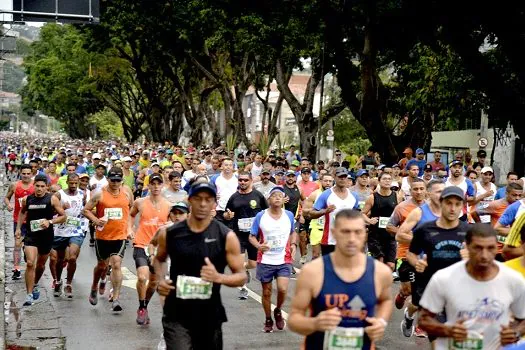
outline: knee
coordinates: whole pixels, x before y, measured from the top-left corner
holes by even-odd
[[[288,286],[278,286],[277,289],[278,293],[281,294],[286,294],[288,289]]]
[[[148,276],[147,276],[143,274],[139,274],[137,277],[137,282],[140,284],[144,285],[146,284],[148,280]]]
[[[75,264],[77,260],[78,256],[79,255],[71,254],[70,254],[68,259],[68,263],[71,264]]]
[[[33,269],[35,268],[35,264],[34,261],[32,261],[28,260],[26,263],[26,268],[29,269]]]
[[[271,286],[270,288],[264,288],[263,291],[263,297],[267,298],[271,298],[272,292]]]
[[[96,267],[98,269],[104,270],[108,268],[108,264],[105,261],[101,260],[102,261],[98,261],[98,263]]]

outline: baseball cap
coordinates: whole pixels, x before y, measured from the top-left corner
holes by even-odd
[[[460,160],[455,160],[451,162],[450,166],[459,165],[457,164],[462,165],[463,165],[463,162]]]
[[[307,167],[303,167],[301,170],[302,175],[304,173],[311,173],[311,169]]]
[[[169,155],[172,155],[173,153],[174,152],[170,149],[169,149],[165,152]]]
[[[450,197],[457,197],[464,201],[465,199],[465,195],[462,189],[456,186],[449,186],[444,189],[440,197],[440,199],[444,199]]]
[[[408,153],[412,154],[413,152],[412,148],[408,147],[407,146],[403,152],[403,154],[408,154]]]
[[[430,164],[426,164],[424,168],[424,171],[433,171],[433,169],[431,165]]]
[[[493,169],[489,166],[485,166],[487,167],[483,167],[481,171],[481,173],[484,173],[489,172],[494,173]]]
[[[159,174],[152,174],[149,179],[149,183],[151,183],[156,180],[162,183],[163,183],[163,177]]]
[[[261,174],[270,174],[270,170],[268,169],[262,169]]]
[[[131,157],[127,156],[121,159],[123,160],[121,161],[126,162],[130,162],[132,161]]]
[[[95,168],[95,169],[100,168],[106,169],[106,167],[103,163],[99,163]]]
[[[378,170],[382,170],[387,166],[383,164],[379,165],[377,168]]]
[[[283,170],[280,170],[276,171],[275,175],[284,175],[285,172]]]
[[[347,169],[342,167],[338,167],[335,172],[336,176],[339,177],[344,175],[345,176],[349,175],[348,174],[348,173]]]
[[[109,170],[107,178],[108,177],[111,180],[119,180],[121,181],[123,177],[123,173],[121,168],[119,167],[113,167]]]
[[[397,163],[396,163],[392,165],[392,168],[400,168],[400,165]]]
[[[286,173],[287,177],[289,175],[294,175],[295,176],[296,175],[295,171],[291,170],[288,170]]]
[[[94,153],[92,157],[92,159],[99,159],[99,160],[101,159],[101,155],[98,153]]]
[[[79,179],[82,178],[89,178],[89,175],[86,173],[81,173],[83,174],[79,174]]]
[[[284,189],[280,186],[276,186],[274,187],[270,190],[269,195],[270,196],[275,192],[280,192],[284,194],[285,194]]]
[[[159,166],[160,168],[160,164],[157,162],[154,163],[153,164],[152,162],[151,167],[155,166]]]
[[[356,173],[356,177],[360,177],[364,175],[369,175],[367,170],[366,169],[362,169],[360,170]]]
[[[479,158],[488,156],[487,155],[487,154],[485,150],[480,150],[477,153],[477,157]]]
[[[416,150],[416,154],[419,155],[421,154],[425,154],[425,151],[421,148],[417,148]]]
[[[110,160],[115,161],[119,159],[117,156],[114,155],[110,157]]]
[[[293,160],[291,163],[291,165],[298,166],[300,165],[300,162],[297,160]]]
[[[189,198],[203,191],[206,191],[216,197],[216,188],[213,184],[204,182],[205,183],[198,183],[191,186],[189,190],[188,196]]]
[[[188,205],[184,202],[178,202],[173,205],[172,206],[170,211],[178,210],[184,213],[188,213],[189,211]]]

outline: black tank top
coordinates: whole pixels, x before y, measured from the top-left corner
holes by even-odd
[[[48,238],[54,236],[53,225],[51,225],[46,229],[32,232],[30,224],[32,220],[36,220],[45,219],[50,220],[54,217],[55,211],[51,203],[52,194],[47,193],[42,197],[37,197],[33,194],[29,195],[26,199],[27,216],[26,220],[27,230],[27,234],[30,236],[46,237]]]
[[[375,166],[376,161],[375,158],[376,157],[365,155],[363,158],[362,164],[362,168],[365,169],[366,169],[366,166]]]
[[[371,213],[370,217],[389,218],[392,214],[397,204],[397,193],[393,191],[389,196],[383,196],[377,192],[373,192],[374,200],[374,204],[371,209]],[[389,237],[393,239],[395,238],[387,232],[385,228],[379,228],[379,223],[373,226],[370,226],[370,231],[376,232],[385,237]]]
[[[223,273],[227,265],[225,245],[227,233],[231,230],[220,222],[213,220],[203,233],[193,233],[185,221],[174,225],[167,229],[166,239],[167,247],[167,252],[171,260],[170,277],[176,287],[177,276],[182,275],[200,277],[200,270],[205,263],[204,258],[209,258],[219,273]],[[164,316],[180,323],[187,327],[201,327],[205,326],[214,327],[227,321],[225,310],[222,304],[220,293],[220,284],[213,284],[211,299],[181,299],[176,297],[175,289],[167,296],[164,308]]]
[[[289,201],[285,204],[285,209],[292,212],[294,216],[297,211],[301,195],[299,188],[296,185],[292,188],[289,187],[285,185],[283,188],[285,195],[289,197]]]

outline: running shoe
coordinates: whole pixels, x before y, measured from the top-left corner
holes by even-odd
[[[33,300],[38,300],[40,296],[40,292],[38,284],[37,286],[36,284],[33,288],[32,294]]]
[[[54,297],[60,297],[62,293],[62,281],[59,281],[55,283],[54,292]]]
[[[272,333],[273,331],[273,324],[274,324],[272,319],[270,318],[268,319],[266,319],[263,330],[263,332],[268,333]]]
[[[413,322],[414,324],[414,319],[412,319],[408,318],[408,311],[405,307],[403,320],[401,322],[401,330],[402,332],[405,337],[410,337],[414,334],[414,330],[415,328]]]
[[[21,278],[21,274],[20,270],[16,270],[13,272],[12,279],[13,280],[20,280]]]
[[[95,241],[91,239],[90,238],[89,245],[90,247],[94,247],[95,243]]]
[[[100,295],[104,295],[106,287],[106,280],[100,280],[99,283],[99,287],[98,291]]]
[[[111,288],[109,294],[108,298],[108,302],[113,302],[113,288]]]
[[[92,305],[97,305],[98,301],[97,290],[91,290],[89,297],[89,301],[91,304]]]
[[[285,326],[286,323],[283,317],[282,318],[282,313],[280,309],[276,308],[274,310],[274,316],[277,330],[283,330]]]
[[[247,284],[251,282],[251,275],[249,270],[246,270],[247,278],[246,284]]]
[[[31,294],[27,294],[26,299],[23,305],[24,306],[31,306],[33,303],[33,295]]]
[[[112,303],[112,311],[115,312],[119,312],[123,310],[118,300],[114,300]]]
[[[425,331],[424,331],[418,326],[416,327],[415,328],[414,334],[416,337],[423,338],[427,338],[428,336]]]
[[[393,281],[398,281],[400,280],[399,275],[397,272],[398,271],[394,271],[393,273],[392,271],[392,275]]]
[[[74,298],[73,297],[72,285],[70,284],[66,284],[64,288],[64,292],[66,297],[72,299],[70,298]]]
[[[247,289],[246,287],[242,287],[239,291],[239,299],[241,300],[245,300],[247,299],[249,294]]]
[[[149,323],[149,319],[148,310],[145,308],[139,308],[137,311],[137,318],[136,320],[137,324],[142,325],[150,324]]]
[[[407,296],[402,296],[401,293],[398,293],[396,296],[395,301],[395,305],[397,309],[401,310],[406,302]]]

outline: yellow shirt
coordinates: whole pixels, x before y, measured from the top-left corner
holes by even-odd
[[[525,267],[523,261],[524,258],[523,257],[519,257],[505,262],[504,264],[514,270],[522,274],[522,275],[525,279]]]
[[[525,214],[522,214],[516,219],[512,225],[509,233],[505,241],[505,245],[512,247],[517,247],[521,246],[523,242],[521,242],[521,230],[523,226],[524,224],[525,226]]]
[[[359,159],[359,157],[358,156],[354,154],[355,155],[347,155],[344,160],[348,161],[349,163],[349,169],[355,169],[355,167]]]
[[[172,157],[172,161],[178,161],[182,163],[184,165],[186,164],[185,161],[184,155],[180,156],[177,156],[175,153]]]
[[[151,163],[152,162],[148,159],[146,159],[140,158],[139,160],[139,164],[143,170],[144,169],[149,168],[149,167]]]

